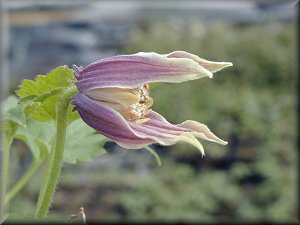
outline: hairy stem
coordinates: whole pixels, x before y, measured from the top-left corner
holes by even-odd
[[[72,86],[63,93],[60,98],[57,109],[56,128],[55,146],[52,150],[48,163],[48,167],[46,171],[46,175],[42,186],[47,188],[43,191],[39,193],[44,196],[39,196],[40,202],[37,208],[36,217],[43,217],[47,215],[50,205],[51,205],[55,190],[60,174],[61,169],[65,143],[66,136],[67,120],[67,112],[70,101],[70,98],[78,92],[77,88],[74,86]]]
[[[37,205],[37,209],[36,213],[37,213],[39,208],[41,207],[41,203],[44,197],[47,187],[49,179],[51,166],[50,163],[53,163],[49,160],[48,159],[47,167],[45,173],[45,175],[44,180],[40,189]],[[54,157],[54,153],[55,153],[54,149],[55,145],[55,141],[51,147],[49,159],[50,157],[50,159]],[[37,214],[36,215],[37,217]]]

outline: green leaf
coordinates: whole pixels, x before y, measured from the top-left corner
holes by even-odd
[[[88,161],[94,157],[101,155],[105,153],[104,145],[107,140],[103,135],[96,133],[92,128],[87,125],[81,120],[76,120],[68,126],[67,131],[67,136],[63,160],[66,162],[75,164],[78,161]]]
[[[64,161],[70,163],[75,163],[79,161],[88,161],[94,157],[106,153],[103,147],[106,141],[107,141],[105,137],[100,134],[96,134],[94,130],[87,125],[81,120],[76,120],[70,124],[67,128],[67,134],[65,147],[64,154]],[[39,159],[41,157],[45,154],[49,154],[54,137],[55,133],[55,127],[53,123],[45,122],[40,122],[36,120],[29,118],[26,127],[20,127],[15,136],[15,138],[23,141],[27,144],[31,151],[35,159]]]
[[[3,103],[3,125],[5,135],[12,140],[14,138],[19,139],[23,141],[27,144],[31,151],[35,159],[37,159],[43,154],[47,154],[50,150],[50,139],[54,132],[54,125],[52,124],[39,122],[27,117],[28,115],[25,114],[24,111],[29,105],[32,106],[37,103],[32,102],[33,96],[28,96],[20,100],[15,96],[11,95]]]
[[[61,66],[51,71],[45,75],[39,75],[33,80],[24,80],[19,86],[19,90],[16,92],[18,96],[22,98],[22,101],[31,100],[36,102],[28,106],[25,111],[26,115],[30,113],[31,117],[37,120],[42,122],[55,121],[56,117],[56,105],[58,101],[59,97],[63,90],[71,85],[71,81],[75,81],[76,79],[73,74],[72,70],[66,66]],[[68,118],[69,122],[70,122],[80,117],[77,112],[72,112],[71,106],[68,110]]]
[[[26,126],[26,118],[23,111],[24,107],[20,105],[16,104],[18,103],[18,99],[15,95],[11,95],[3,101],[2,107],[2,111],[1,115],[3,115],[2,119],[1,117],[2,122],[4,137],[5,141],[10,142],[12,142],[13,138],[19,127],[20,126]]]
[[[19,100],[16,96],[11,96],[4,101],[2,109],[3,109],[4,119],[3,124],[4,132],[7,136],[7,137],[19,139],[26,143],[31,151],[35,159],[38,159],[44,155],[49,154],[55,133],[55,128],[54,123],[45,122],[41,122],[30,117],[26,119],[26,114],[22,111],[30,109],[34,111],[35,107],[41,107],[39,102],[33,102],[37,95],[28,95]],[[64,157],[64,161],[70,163],[75,163],[78,161],[87,161],[98,155],[106,153],[103,147],[107,139],[103,136],[99,134],[95,134],[95,131],[87,125],[81,120],[77,120],[68,125],[67,131],[67,136]],[[54,91],[48,92],[50,95]]]
[[[16,96],[12,95],[5,99],[2,106],[2,113],[3,117],[2,120],[9,120],[14,122],[22,126],[26,126],[26,118],[23,110],[24,108],[24,106],[18,104],[18,99]]]
[[[50,152],[52,140],[53,140],[53,136],[55,133],[55,128],[53,123],[45,122],[40,122],[35,120],[31,118],[28,118],[26,127],[20,127],[17,132],[15,136],[15,138],[21,140],[27,144],[31,151],[35,159],[38,159],[45,154],[47,154]]]

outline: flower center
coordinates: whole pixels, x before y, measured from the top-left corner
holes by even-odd
[[[146,83],[145,85],[139,87],[135,89],[110,88],[101,88],[92,90],[86,92],[86,95],[95,100],[101,102],[101,104],[112,108],[120,113],[126,120],[131,121],[137,123],[144,123],[149,119],[143,117],[151,111],[150,107],[151,107],[153,103],[153,99],[149,95],[149,87]]]
[[[153,100],[149,95],[149,87],[147,84],[137,88],[130,91],[138,98],[138,102],[135,103],[131,105],[127,108],[128,112],[127,116],[125,113],[125,119],[139,123],[141,122],[145,122],[149,119],[143,117],[150,112],[150,109],[149,109],[152,105],[153,104]]]

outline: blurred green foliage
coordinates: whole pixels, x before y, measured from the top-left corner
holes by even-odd
[[[54,200],[53,212],[66,218],[81,206],[85,207],[88,220],[115,221],[150,221],[235,222],[248,221],[297,222],[297,192],[296,93],[296,61],[295,24],[290,22],[280,22],[272,21],[259,24],[237,25],[218,23],[205,24],[197,21],[180,21],[151,22],[132,32],[132,42],[122,50],[128,54],[143,51],[152,51],[160,53],[166,53],[176,50],[184,50],[198,55],[208,60],[233,62],[233,66],[215,74],[213,79],[206,78],[181,84],[162,84],[153,89],[152,96],[155,100],[153,109],[165,116],[170,122],[177,123],[190,119],[204,123],[218,136],[230,143],[226,147],[202,141],[207,155],[201,159],[201,154],[188,144],[179,144],[166,148],[156,148],[162,159],[162,166],[158,167],[154,161],[148,162],[150,154],[143,151],[127,151],[122,158],[124,163],[120,165],[89,167],[68,166],[64,169],[60,185]],[[37,175],[22,193],[32,199],[36,197],[39,180]],[[21,210],[17,199],[10,204],[16,211]]]

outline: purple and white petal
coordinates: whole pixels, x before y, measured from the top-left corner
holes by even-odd
[[[126,148],[136,149],[144,147],[155,142],[145,136],[137,136],[128,125],[126,120],[122,116],[121,114],[114,110],[108,107],[104,106],[100,104],[96,101],[91,99],[84,94],[81,93],[74,96],[72,102],[75,106],[81,117],[88,125],[92,127],[98,132],[110,138],[117,143],[122,146]]]
[[[135,123],[131,122],[125,120],[120,113],[96,101],[88,98],[85,94],[81,93],[74,96],[72,103],[76,106],[76,109],[79,113],[81,117],[88,125],[92,127],[100,133],[101,133],[115,141],[122,146],[128,148],[130,143],[130,148],[138,148],[145,147],[152,143],[159,143],[165,145],[170,145],[176,143],[175,139],[176,135],[164,133],[160,133],[147,129],[143,129],[143,127]]]
[[[114,110],[101,104],[101,103],[91,99],[82,92],[74,97],[72,102],[76,107],[82,119],[90,126],[100,133],[110,138],[123,147],[126,148],[136,149],[145,147],[153,143],[158,143],[162,145],[172,145],[180,141],[188,142],[196,147],[204,154],[203,148],[200,142],[194,137],[198,135],[198,136],[204,139],[217,142],[215,139],[211,139],[212,135],[208,137],[206,136],[207,130],[202,134],[202,131],[196,127],[199,130],[191,129],[195,127],[185,126],[185,122],[179,125],[172,125],[160,115],[154,112],[149,113],[147,118],[152,118],[143,124],[137,124],[133,122],[127,121],[123,118],[121,114]]]
[[[167,57],[167,55],[161,55],[153,52],[149,53],[142,52],[132,55],[126,55],[116,56],[100,60],[83,68],[75,67],[74,66],[75,74],[79,82],[75,83],[80,91],[87,91],[96,88],[112,87],[127,88],[135,88],[147,83],[158,82],[166,82],[177,83],[201,78],[206,76],[208,77],[212,77],[211,71],[207,69],[199,63],[191,58],[185,57]],[[208,65],[216,63],[214,62],[206,61]],[[223,67],[229,66],[228,64],[224,65],[222,63]]]
[[[181,132],[190,132],[196,137],[213,142],[224,145],[228,144],[227,143],[227,142],[219,138],[211,132],[207,126],[203,124],[199,123],[195,121],[188,120],[182,123],[176,125],[174,124],[169,123],[164,117],[157,113],[153,111],[152,111],[145,117],[151,119],[144,124],[145,125],[152,127],[157,127],[161,128],[165,130],[165,132],[171,131],[174,132],[174,131]]]
[[[190,133],[192,132],[181,132],[169,130],[167,131],[161,128],[157,127],[153,127],[146,125],[147,122],[143,124],[139,125],[134,123],[128,122],[131,127],[135,132],[136,133],[140,133],[147,134],[149,138],[153,139],[155,142],[166,146],[173,145],[180,141],[187,142],[195,146],[202,154],[203,155],[205,154],[204,151],[203,147],[199,141]]]

